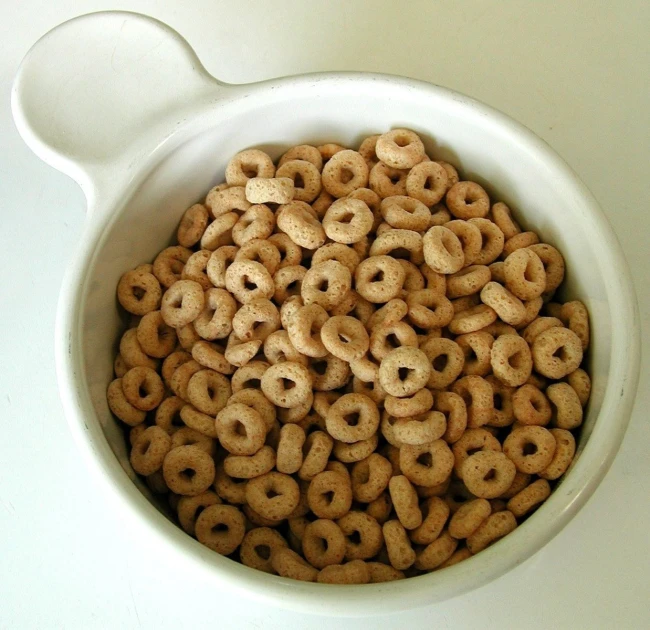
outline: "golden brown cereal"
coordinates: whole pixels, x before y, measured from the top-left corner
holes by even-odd
[[[239,218],[238,212],[229,212],[219,216],[211,223],[207,227],[200,241],[201,248],[205,250],[213,251],[221,246],[233,244],[232,235],[232,230]]]
[[[263,517],[276,521],[288,517],[298,505],[300,497],[300,490],[297,482],[288,475],[273,471],[254,478],[248,481],[245,492],[246,500],[250,507]]]
[[[428,230],[423,239],[423,248],[425,261],[430,266],[433,271],[443,274],[452,274],[457,272],[463,267],[465,260],[463,249],[457,236],[449,229],[443,226],[433,226]]]
[[[273,550],[271,557],[271,563],[274,570],[280,576],[302,581],[315,582],[319,572],[299,555],[290,549],[286,548],[279,548]]]
[[[457,219],[444,223],[444,227],[448,229],[456,235],[460,242],[464,257],[464,261],[463,266],[469,266],[473,264],[481,251],[483,244],[481,233],[478,227],[469,221]]]
[[[256,410],[241,403],[234,403],[228,405],[219,412],[216,419],[216,428],[221,445],[229,452],[238,455],[253,455],[263,446],[266,435],[266,426],[262,417]]]
[[[365,160],[358,152],[350,150],[343,150],[338,152],[327,161],[323,168],[322,175],[322,184],[326,191],[336,198],[342,198],[359,188],[365,187],[368,183],[369,170]]]
[[[342,396],[331,405],[327,413],[326,422],[327,431],[334,439],[348,443],[353,443],[368,439],[375,434],[379,425],[379,413],[374,402],[362,394],[350,393]]]
[[[313,566],[320,569],[330,565],[340,564],[345,557],[346,545],[345,537],[339,526],[333,520],[319,519],[306,525],[302,538],[302,548],[306,559]]]
[[[142,317],[136,330],[136,336],[141,348],[147,355],[157,358],[165,358],[174,350],[177,340],[175,329],[165,324],[160,311],[151,311]]]
[[[381,527],[376,519],[366,513],[358,511],[350,511],[342,517],[338,519],[337,523],[345,537],[347,538],[346,543],[345,558],[348,560],[366,560],[375,556],[381,549],[383,542],[383,536]],[[350,539],[350,537],[356,534],[358,538],[358,542]]]
[[[382,387],[388,394],[399,397],[409,396],[415,393],[427,384],[431,373],[431,365],[425,353],[415,348],[401,347],[391,351],[382,359],[379,369],[379,381]]]
[[[190,404],[186,404],[181,408],[180,415],[185,425],[197,432],[210,438],[217,438],[218,434],[215,425],[214,417],[201,412],[196,409]]]
[[[440,439],[425,445],[403,445],[399,451],[399,465],[404,475],[413,483],[420,486],[428,487],[440,484],[447,480],[454,466],[454,456],[446,442]]]
[[[198,540],[211,549],[223,555],[228,555],[234,552],[241,543],[245,534],[245,517],[235,506],[214,504],[205,508],[197,518],[195,526],[195,533]]]
[[[516,389],[504,384],[497,378],[493,375],[488,375],[485,379],[492,387],[493,393],[494,415],[488,426],[493,427],[506,427],[512,425],[515,419],[512,399]]]
[[[239,250],[238,247],[230,245],[231,246],[222,246],[213,251],[206,266],[206,273],[212,284],[218,288],[223,288],[226,286],[225,279],[225,275],[228,268],[234,261]]]
[[[520,518],[529,513],[547,499],[551,492],[550,485],[546,479],[539,479],[529,485],[509,500],[507,504],[507,509],[514,514],[515,518]]]
[[[287,474],[294,474],[299,470],[303,462],[303,455],[302,448],[306,438],[305,431],[299,426],[295,424],[285,424],[281,429],[279,442],[277,450],[276,467],[279,472]]]
[[[384,303],[396,297],[401,290],[406,276],[404,268],[393,257],[382,255],[369,257],[358,265],[355,271],[356,290],[362,297],[372,303]]]
[[[399,169],[409,169],[419,163],[426,157],[423,143],[417,134],[410,130],[406,129],[395,129],[380,135],[376,142],[375,149],[377,157],[385,164],[392,168]]]
[[[205,492],[213,482],[215,477],[215,466],[212,457],[198,446],[192,445],[186,445],[173,448],[166,455],[162,467],[164,479],[171,491],[181,495],[194,496]]]
[[[407,529],[412,530],[418,528],[422,523],[422,514],[419,507],[417,493],[413,486],[407,477],[403,475],[398,475],[391,478],[389,482],[389,493],[397,516],[401,524]]]
[[[385,221],[393,228],[397,229],[412,230],[420,232],[427,230],[430,226],[430,221],[431,213],[425,204],[411,197],[403,195],[398,195],[385,198],[381,201],[380,210]]]
[[[238,367],[245,366],[259,351],[262,345],[262,340],[240,341],[235,334],[231,333],[229,337],[224,355],[225,359],[231,364]]]
[[[542,261],[532,249],[523,248],[515,251],[507,257],[503,264],[503,268],[506,286],[515,296],[522,300],[529,300],[541,296],[546,289],[546,272]]]
[[[271,241],[264,239],[254,238],[244,243],[236,253],[235,260],[251,260],[263,264],[272,276],[280,268],[281,256],[277,247]]]
[[[480,293],[481,301],[485,304],[493,309],[501,320],[508,324],[515,326],[522,322],[526,314],[524,304],[504,287],[496,282],[490,281],[482,289]]]
[[[270,446],[266,445],[261,448],[253,455],[248,456],[242,455],[231,455],[226,456],[223,462],[225,472],[231,477],[237,479],[251,479],[270,472],[275,466],[275,451]]]
[[[211,256],[212,252],[206,249],[201,249],[190,256],[185,265],[181,273],[181,279],[193,280],[199,283],[205,291],[206,290],[213,287],[206,273],[207,264]]]
[[[257,299],[249,302],[241,307],[232,320],[232,327],[234,332],[240,340],[244,341],[257,340],[263,341],[272,333],[279,329],[280,325],[280,315],[278,309],[272,302],[266,299]]]
[[[171,449],[175,448],[179,446],[193,445],[200,448],[210,455],[213,456],[215,452],[215,440],[187,426],[183,426],[174,432],[171,436]]]
[[[450,301],[444,296],[431,289],[423,289],[410,292],[405,298],[408,305],[408,318],[415,325],[424,329],[441,328],[448,325],[454,317],[453,307]]]
[[[301,201],[293,201],[288,204],[281,206],[276,215],[276,219],[277,227],[287,235],[296,244],[309,250],[316,249],[324,244],[326,236],[322,225],[309,205]]]
[[[422,345],[420,349],[425,355],[431,367],[431,371],[427,384],[428,387],[436,389],[443,389],[447,387],[456,380],[462,371],[464,363],[464,355],[462,350],[458,344],[452,340],[441,337],[439,338],[430,338]]]
[[[463,377],[455,382],[452,386],[452,391],[460,396],[464,401],[467,409],[468,427],[473,428],[477,428],[489,423],[494,419],[494,401],[492,388],[488,381],[479,376],[471,375]]]
[[[222,463],[217,466],[214,484],[214,488],[219,497],[230,503],[237,504],[244,504],[246,501],[245,492],[248,482],[247,480],[240,481],[236,481],[226,474]]]
[[[462,372],[466,375],[487,376],[492,370],[491,360],[492,354],[492,347],[494,343],[494,338],[488,333],[483,330],[481,330],[456,337],[456,342],[462,350],[465,358]]]
[[[238,220],[232,229],[232,238],[237,245],[241,246],[255,239],[266,239],[272,234],[275,223],[275,218],[269,207],[261,203],[250,207]]]
[[[199,242],[207,226],[209,217],[207,208],[201,204],[194,204],[186,210],[182,217],[177,230],[177,239],[180,245],[189,249]]]
[[[126,399],[130,405],[143,411],[149,411],[157,407],[162,401],[164,394],[164,386],[161,378],[154,370],[148,367],[138,366],[128,370],[121,380],[122,388]]]
[[[475,554],[502,538],[515,529],[517,525],[514,515],[510,511],[506,510],[495,513],[488,517],[478,529],[467,540],[467,547],[472,554]]]
[[[535,232],[529,231],[527,232],[521,232],[513,236],[506,241],[503,248],[503,254],[505,258],[518,249],[529,247],[539,243],[539,237]]]
[[[551,432],[556,441],[556,449],[553,458],[550,463],[544,470],[539,473],[539,476],[545,479],[552,480],[557,479],[563,475],[573,460],[575,454],[576,446],[575,438],[568,430],[562,429],[550,429]]]
[[[321,583],[338,584],[367,584],[370,580],[370,572],[366,563],[361,560],[353,560],[343,564],[330,565],[322,569],[317,576],[317,582]]]
[[[384,406],[388,413],[397,418],[403,419],[412,418],[417,423],[408,429],[409,433],[415,431],[413,435],[413,439],[421,439],[416,437],[415,433],[420,434],[424,427],[416,428],[424,422],[430,423],[434,422],[432,418],[425,418],[424,414],[430,410],[433,405],[433,395],[430,390],[424,388],[409,397],[398,398],[393,396],[387,395],[384,401]],[[430,429],[425,430],[427,433]]]
[[[528,379],[532,371],[533,362],[529,346],[523,338],[517,335],[506,335],[499,336],[494,342],[491,351],[491,363],[494,374],[501,382],[509,386],[516,387],[523,385]]]
[[[263,151],[256,149],[249,149],[240,152],[231,158],[226,167],[225,175],[226,181],[229,186],[246,186],[247,182],[253,178],[272,178],[275,172],[275,167],[270,157]]]
[[[489,198],[486,192],[478,183],[469,181],[460,181],[451,186],[446,195],[445,201],[447,207],[453,216],[457,218],[466,220],[477,217],[482,218],[486,216],[490,209],[490,203]]]
[[[571,430],[580,426],[583,419],[583,412],[581,403],[577,393],[568,383],[561,382],[550,385],[546,390],[546,395],[552,406],[552,417],[551,421],[553,425],[561,429]]]
[[[417,349],[418,343],[418,338],[414,329],[405,322],[399,321],[392,323],[387,323],[379,324],[371,330],[369,349],[374,359],[381,361],[391,352],[396,348],[412,348]],[[378,376],[378,367],[377,369],[377,378]]]
[[[462,479],[462,467],[466,459],[473,453],[483,450],[502,451],[501,443],[489,432],[482,427],[477,429],[469,429],[452,445],[454,462],[454,469],[457,476]]]
[[[398,418],[394,424],[393,431],[396,440],[402,444],[421,445],[428,444],[442,437],[447,429],[445,415],[438,411],[429,411],[419,416]]]
[[[458,541],[451,537],[448,531],[445,531],[434,541],[418,554],[415,564],[416,568],[422,570],[433,570],[439,567],[451,557],[455,551],[458,545]]]
[[[456,550],[448,560],[439,565],[438,569],[443,569],[454,565],[458,563],[471,557],[471,553],[467,547],[463,547]]]
[[[490,502],[483,498],[479,498],[467,502],[461,506],[459,508],[452,517],[449,524],[449,532],[455,539],[465,539],[472,535],[490,515],[492,511]]]
[[[373,453],[366,458],[355,463],[352,469],[351,476],[352,488],[354,499],[363,503],[371,503],[377,499],[387,487],[392,473],[392,467],[389,461],[377,453]]]
[[[184,247],[177,246],[173,246],[165,249],[160,252],[154,261],[152,270],[154,275],[163,287],[168,288],[181,277],[181,273],[186,262],[192,254],[191,250]]]
[[[164,459],[171,447],[171,439],[166,431],[157,426],[151,426],[144,430],[134,442],[130,456],[130,461],[133,468],[136,472],[142,475],[149,476],[156,472],[162,467]]]
[[[174,396],[170,396],[163,400],[156,410],[155,419],[155,424],[166,432],[171,435],[184,426],[180,416],[180,410],[186,404],[181,398]]]
[[[163,297],[161,308],[162,317],[167,325],[175,328],[179,328],[195,320],[203,309],[205,300],[203,290],[200,284],[191,280],[179,280],[169,287]]]
[[[301,286],[301,296],[305,305],[318,304],[328,311],[338,305],[349,292],[351,287],[351,274],[348,268],[333,259],[312,266],[304,276]]]
[[[510,487],[515,477],[516,471],[515,465],[503,452],[484,450],[470,455],[463,463],[461,467],[461,476],[466,486],[471,493],[480,498],[492,499],[498,497]]]
[[[316,475],[310,482],[307,494],[308,503],[312,512],[319,518],[336,520],[349,512],[352,502],[352,491],[350,480],[345,476],[337,472],[326,470]]]
[[[340,461],[346,463],[352,463],[363,460],[376,450],[378,443],[378,436],[375,434],[367,439],[352,443],[353,444],[338,441],[334,443],[333,451],[336,458]]]
[[[503,442],[503,451],[514,464],[518,471],[529,474],[535,474],[544,470],[552,462],[556,447],[555,438],[545,427],[536,426],[515,427]]]
[[[468,223],[478,228],[481,236],[482,247],[473,260],[474,264],[484,265],[488,265],[495,261],[503,251],[504,245],[504,236],[500,229],[490,220],[483,218],[471,218]]]
[[[326,211],[322,221],[323,227],[327,236],[335,242],[345,244],[352,244],[358,242],[371,231],[373,224],[373,214],[363,200],[346,197],[333,202]]]
[[[535,337],[532,347],[532,356],[535,370],[544,376],[555,379],[560,379],[566,376],[579,367],[583,357],[582,345],[578,336],[571,330],[560,327],[553,327],[541,333]]]
[[[274,291],[273,298],[277,304],[281,304],[293,297],[300,297],[302,282],[307,272],[306,268],[299,265],[282,267],[277,271],[273,277],[274,287]]]
[[[215,219],[230,213],[236,214],[239,212],[243,213],[249,208],[251,204],[246,198],[244,186],[235,186],[220,190],[217,190],[218,187],[213,188],[206,197],[205,204],[208,208]]]
[[[296,159],[287,161],[278,168],[275,174],[277,178],[289,178],[293,181],[294,187],[294,200],[303,202],[310,203],[318,196],[321,190],[321,177],[319,171],[314,164],[305,160]]]
[[[124,309],[135,315],[144,315],[159,308],[162,295],[160,284],[157,278],[151,273],[135,270],[125,272],[120,279],[117,289],[117,294],[118,300]]]
[[[447,172],[443,166],[439,163],[431,161],[423,161],[413,166],[408,173],[406,180],[406,191],[409,196],[416,199],[430,207],[440,202],[447,191],[449,183]]]
[[[302,364],[290,362],[282,362],[269,367],[264,373],[261,380],[261,387],[264,394],[272,403],[280,407],[287,408],[294,407],[307,397],[311,390],[312,380],[308,371]]]
[[[384,523],[382,529],[389,560],[394,569],[401,570],[409,568],[416,561],[416,554],[411,545],[406,530],[398,520],[391,520]]]
[[[109,385],[107,391],[107,402],[112,413],[126,424],[130,426],[134,426],[139,425],[144,422],[146,416],[146,412],[135,407],[127,400],[122,387],[122,379],[119,378],[112,381]]]
[[[452,444],[460,439],[464,432],[467,426],[467,411],[465,403],[461,396],[453,392],[440,392],[436,394],[435,403],[435,410],[441,412],[446,416],[446,431],[442,437],[447,443]]]
[[[326,467],[331,453],[333,449],[334,443],[331,437],[323,431],[318,430],[308,435],[303,447],[303,462],[298,472],[299,478],[305,480],[311,480],[314,476],[323,471]]]
[[[268,527],[257,527],[247,532],[241,543],[240,550],[240,558],[242,563],[247,566],[272,574],[277,573],[272,565],[272,556],[277,549],[287,549],[288,545],[282,535],[275,530]]]
[[[487,327],[497,319],[497,314],[492,307],[485,304],[481,304],[466,309],[456,313],[448,326],[449,330],[453,333],[459,335],[478,331]]]
[[[578,368],[567,376],[567,381],[576,392],[582,406],[585,407],[589,399],[591,390],[591,381],[589,376],[585,370]]]
[[[457,298],[475,294],[479,292],[491,279],[491,275],[490,268],[484,265],[470,265],[447,278],[447,294],[449,298]]]
[[[240,303],[245,304],[256,299],[264,298],[269,299],[273,296],[275,289],[272,277],[266,268],[260,263],[252,261],[242,260],[236,260],[227,269],[225,275],[225,282],[226,288]]]
[[[509,239],[522,231],[518,224],[512,217],[510,209],[504,202],[498,202],[493,204],[491,210],[492,219],[503,233],[505,238]]]
[[[191,359],[180,365],[173,373],[170,380],[170,387],[174,394],[185,401],[189,401],[187,390],[190,378],[197,372],[204,368],[194,360]]]
[[[222,502],[218,495],[211,491],[207,491],[201,494],[191,497],[186,496],[180,497],[177,507],[179,522],[184,531],[193,536],[195,535],[195,529],[196,521],[202,510],[211,505],[221,504]]]
[[[406,194],[406,179],[408,174],[408,170],[393,168],[379,161],[371,170],[369,176],[369,187],[374,192],[382,199],[390,196]]]
[[[526,425],[533,425],[544,426],[548,424],[551,418],[552,412],[551,405],[543,392],[538,388],[531,384],[524,384],[515,392],[512,399],[514,416],[519,424]]]
[[[565,270],[565,263],[562,255],[557,249],[550,245],[545,243],[535,243],[527,247],[538,256],[544,265],[546,276],[546,282],[545,293],[549,293],[555,291],[562,282],[564,278]]]

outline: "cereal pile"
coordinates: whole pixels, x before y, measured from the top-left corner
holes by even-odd
[[[398,579],[454,565],[507,535],[551,494],[553,483],[568,469],[575,452],[575,439],[590,392],[590,377],[580,366],[589,342],[589,317],[582,302],[555,303],[552,297],[565,276],[563,255],[530,231],[522,231],[504,203],[493,203],[479,183],[461,180],[453,165],[430,159],[415,132],[398,129],[365,139],[357,152],[335,144],[292,147],[275,164],[266,153],[251,148],[234,156],[226,167],[226,180],[184,213],[177,230],[178,245],[166,248],[153,261],[123,274],[116,291],[120,305],[133,316],[131,326],[122,336],[107,397],[111,411],[130,428],[131,463],[155,494],[165,495],[182,528],[209,548],[260,570],[295,579],[331,583],[366,583]]]

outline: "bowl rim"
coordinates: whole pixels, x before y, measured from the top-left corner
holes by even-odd
[[[101,220],[87,220],[78,250],[68,268],[59,299],[56,328],[56,368],[62,402],[71,431],[91,470],[98,475],[125,516],[147,531],[147,545],[164,545],[180,562],[193,564],[204,579],[216,580],[222,585],[268,604],[310,613],[341,616],[361,616],[422,606],[465,593],[497,578],[539,551],[571,520],[596,489],[613,461],[628,424],[639,375],[640,353],[639,313],[629,269],[618,240],[597,201],[576,174],[552,148],[522,124],[487,105],[452,90],[421,81],[390,75],[346,72],[305,74],[243,86],[228,86],[231,95],[221,103],[196,103],[195,116],[162,141],[138,167],[126,186],[105,202],[114,212],[97,212]],[[296,91],[304,95],[317,86],[329,88],[380,83],[386,94],[396,90],[405,95],[459,108],[459,115],[473,117],[483,125],[489,125],[532,154],[543,167],[550,170],[580,200],[589,217],[588,229],[608,246],[599,256],[608,263],[606,283],[608,303],[616,304],[618,325],[612,328],[612,358],[601,408],[589,440],[568,475],[537,513],[508,536],[506,554],[500,541],[475,557],[445,570],[444,581],[435,573],[386,584],[339,586],[297,582],[251,569],[208,550],[162,515],[135,486],[110,448],[92,406],[83,369],[81,323],[88,291],[85,270],[92,267],[111,225],[124,210],[118,199],[129,200],[153,167],[179,144],[209,129],[248,94],[266,102],[289,97]],[[89,193],[89,209],[102,202]]]

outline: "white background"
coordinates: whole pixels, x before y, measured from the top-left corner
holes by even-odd
[[[73,183],[38,160],[22,143],[12,124],[9,107],[10,85],[20,59],[36,39],[58,23],[81,13],[118,7],[148,13],[170,24],[188,39],[209,71],[223,81],[241,83],[282,75],[321,70],[364,70],[408,75],[459,90],[508,113],[548,141],[577,171],[600,201],[622,243],[634,273],[645,334],[650,328],[648,273],[650,129],[650,37],[650,4],[642,1],[429,1],[202,1],[146,0],[108,4],[95,0],[1,0],[0,5],[0,310],[0,628],[160,628],[197,627],[296,629],[358,628],[359,622],[295,615],[228,598],[167,564],[164,558],[145,557],[137,532],[126,531],[107,504],[100,486],[88,475],[70,437],[59,401],[53,365],[53,326],[59,285],[84,221],[84,198]],[[649,378],[647,357],[643,364],[637,405],[615,464],[590,502],[561,534],[527,563],[483,589],[427,609],[362,622],[369,628],[650,628],[650,469]]]

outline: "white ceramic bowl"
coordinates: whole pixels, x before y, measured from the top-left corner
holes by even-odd
[[[458,595],[498,577],[536,552],[564,527],[594,491],[611,463],[624,434],[636,388],[639,364],[639,321],[629,271],[619,245],[597,202],[569,167],[538,137],[506,116],[458,93],[410,79],[368,74],[326,74],[299,76],[242,86],[224,85],[208,75],[185,40],[162,23],[136,14],[111,12],[86,15],[57,27],[38,42],[23,61],[14,85],[12,104],[17,127],[28,145],[48,163],[77,180],[88,199],[88,215],[83,235],[61,291],[56,332],[56,357],[61,394],[70,426],[90,468],[98,473],[123,513],[151,542],[180,563],[190,563],[198,578],[215,582],[271,604],[327,615],[364,615],[414,607]],[[227,158],[245,147],[259,146],[276,157],[291,144],[335,141],[354,146],[366,135],[399,126],[410,127],[427,139],[427,151],[459,166],[467,177],[481,183],[515,210],[522,223],[562,250],[567,262],[566,297],[582,299],[591,313],[592,343],[588,357],[594,387],[574,464],[547,502],[514,533],[479,555],[442,572],[390,584],[340,587],[296,582],[258,572],[209,551],[172,523],[150,501],[150,494],[130,468],[122,432],[108,411],[105,396],[122,321],[117,308],[114,289],[122,272],[152,257],[171,241],[181,212],[222,179]]]

